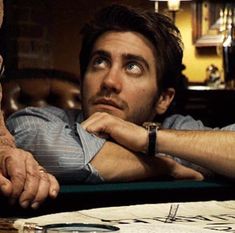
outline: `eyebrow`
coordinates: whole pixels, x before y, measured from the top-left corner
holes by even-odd
[[[122,56],[125,58],[123,59],[130,60],[135,60],[140,62],[144,64],[149,71],[150,68],[148,62],[147,63],[146,58],[145,60],[142,56],[130,54],[126,54]]]
[[[94,51],[91,55],[91,58],[96,55],[102,56],[105,57],[111,58],[111,54],[108,52],[104,50],[98,50]]]

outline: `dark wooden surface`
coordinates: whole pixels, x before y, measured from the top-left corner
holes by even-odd
[[[211,127],[222,127],[230,124],[235,123],[235,89],[216,89],[210,88],[212,89],[190,89],[178,91],[178,94],[176,95],[175,112],[185,115],[190,115],[197,119],[202,120],[205,125]]]

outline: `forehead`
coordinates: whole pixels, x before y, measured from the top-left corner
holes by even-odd
[[[106,32],[99,37],[96,41],[93,48],[93,52],[97,50],[104,50],[109,52],[112,54],[120,55],[127,54],[131,54],[139,56],[143,56],[144,58],[149,60],[149,58],[151,62],[156,60],[155,59],[154,52],[155,51],[154,47],[150,41],[142,35],[136,32],[122,32],[108,31],[110,32]]]

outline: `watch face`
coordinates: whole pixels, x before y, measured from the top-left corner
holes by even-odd
[[[144,128],[148,130],[155,129],[155,128],[158,129],[160,128],[161,124],[157,122],[144,122],[143,125]]]
[[[69,224],[55,224],[47,225],[43,227],[45,233],[74,233],[87,232],[91,233],[108,232],[119,232],[120,229],[117,227],[109,225],[99,224],[89,224],[71,223]]]

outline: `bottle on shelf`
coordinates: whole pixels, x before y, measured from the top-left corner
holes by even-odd
[[[235,88],[235,47],[234,28],[234,13],[235,9],[231,6],[227,9],[225,9],[226,15],[226,27],[224,40],[222,44],[223,58],[223,64],[224,76],[225,86],[228,88]]]

